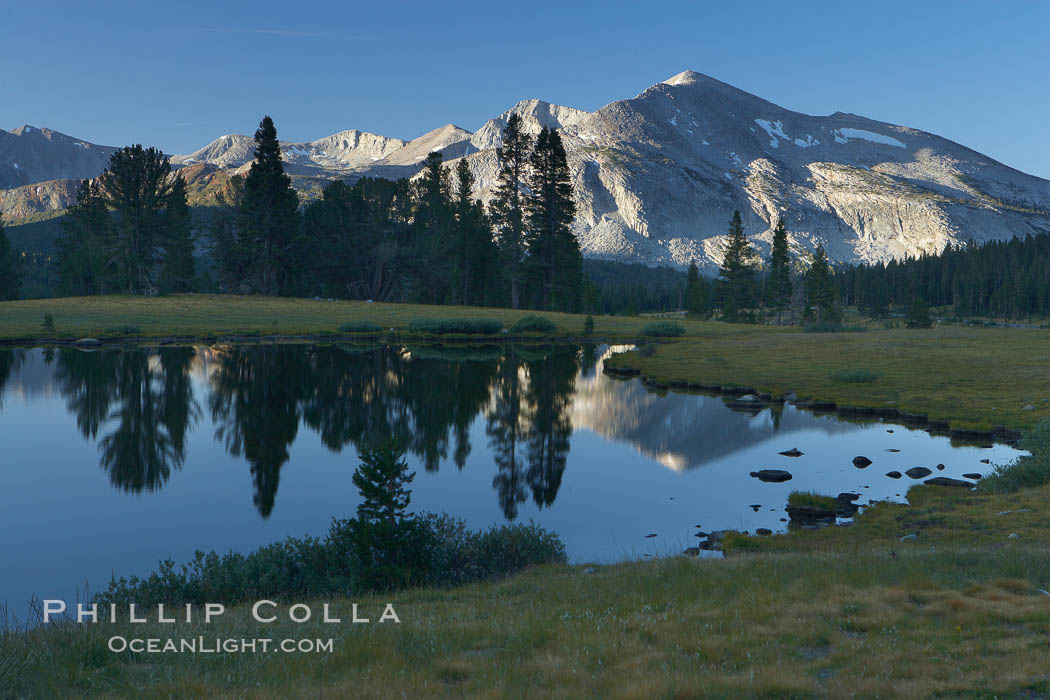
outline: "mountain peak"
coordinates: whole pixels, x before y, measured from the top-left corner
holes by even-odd
[[[663,81],[664,84],[675,86],[684,85],[690,85],[701,81],[705,76],[697,72],[690,70],[685,70]]]
[[[11,133],[15,134],[20,136],[26,134],[36,131],[40,131],[38,128],[27,124],[23,124],[23,125],[11,131]]]

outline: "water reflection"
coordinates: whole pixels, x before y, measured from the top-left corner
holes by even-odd
[[[805,431],[833,435],[857,429],[855,425],[777,406],[752,415],[729,412],[717,397],[653,393],[637,381],[611,381],[600,372],[603,359],[617,349],[604,346],[320,346],[271,344],[189,348],[42,351],[0,350],[0,411],[6,396],[60,395],[80,434],[97,447],[99,464],[115,488],[130,493],[161,490],[185,464],[188,436],[200,422],[229,456],[248,462],[256,511],[265,520],[274,512],[282,471],[289,463],[301,426],[316,433],[324,447],[337,455],[352,447],[346,458],[347,472],[352,472],[360,445],[393,435],[431,473],[448,464],[462,471],[476,448],[493,471],[471,476],[489,481],[504,518],[513,521],[530,499],[540,510],[554,505],[565,475],[574,431],[589,431],[680,472],[698,469],[771,439]]]
[[[151,353],[139,350],[124,350],[90,353],[63,349],[57,356],[55,380],[82,435],[89,440],[97,439],[101,466],[114,486],[126,492],[154,491],[162,487],[169,479],[173,470],[181,469],[184,461],[186,437],[199,413],[188,372],[196,352],[190,348],[172,348]]]

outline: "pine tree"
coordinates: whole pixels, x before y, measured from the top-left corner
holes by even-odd
[[[922,297],[916,294],[913,298],[909,307],[906,319],[906,327],[910,329],[926,329],[932,327],[932,320],[930,316],[928,307]]]
[[[108,220],[102,240],[102,250],[106,276],[111,279],[115,288],[133,294],[154,295],[158,290],[158,263],[165,226],[164,212],[168,204],[172,185],[169,177],[171,169],[168,157],[156,148],[145,148],[137,144],[122,149],[113,154],[107,168],[98,178],[98,188],[107,209],[113,212],[113,217]]]
[[[441,153],[431,151],[426,158],[421,176],[416,183],[416,208],[414,216],[414,230],[412,275],[415,281],[413,293],[415,300],[430,303],[443,303],[449,293],[455,268],[454,256],[456,245],[452,232],[454,221],[449,182],[443,167]]]
[[[261,294],[278,295],[289,290],[295,271],[294,250],[300,227],[298,196],[291,185],[291,179],[284,171],[274,121],[265,115],[255,133],[255,159],[244,181],[244,188],[237,218],[237,238],[247,257],[244,286],[247,291]]]
[[[519,309],[521,300],[522,266],[525,251],[524,240],[524,188],[532,139],[522,131],[522,123],[519,114],[515,113],[510,116],[502,133],[501,144],[497,148],[498,172],[494,195],[490,205],[490,215],[503,259],[505,272],[509,282],[511,308]]]
[[[62,234],[56,241],[56,265],[61,293],[72,296],[81,296],[105,293],[107,289],[103,268],[102,246],[109,220],[106,206],[97,181],[83,180],[78,188],[76,201],[61,222]]]
[[[773,235],[769,278],[767,284],[767,302],[772,309],[777,312],[777,320],[779,324],[782,312],[790,305],[793,290],[792,286],[787,234],[782,217],[777,223]]]
[[[685,308],[689,315],[695,317],[703,317],[707,312],[708,303],[707,296],[707,288],[705,283],[701,278],[699,274],[699,269],[695,261],[691,261],[688,271],[684,302]]]
[[[577,240],[571,228],[575,217],[575,204],[565,150],[559,132],[544,127],[538,137],[530,159],[529,193],[526,202],[526,233],[525,240],[527,252],[526,268],[531,288],[531,297],[539,309],[578,310],[582,289],[582,257]]]
[[[754,285],[755,269],[757,255],[744,233],[740,211],[735,211],[730,223],[726,248],[720,270],[720,286],[724,300],[723,319],[730,322],[738,320],[740,312],[751,303],[752,291]]]
[[[12,248],[5,232],[2,220],[2,213],[0,213],[0,301],[19,299],[21,291],[21,281],[20,260]]]
[[[815,307],[819,315],[819,320],[831,324],[839,324],[843,318],[839,302],[839,295],[827,256],[822,245],[818,244],[812,255],[811,265],[806,275],[805,286],[808,299],[807,304],[807,312],[811,307]]]
[[[208,220],[208,237],[211,241],[210,252],[218,278],[220,292],[243,292],[249,261],[249,253],[238,234],[237,220],[244,189],[244,178],[240,175],[233,175],[216,195],[216,204]]]
[[[460,158],[456,170],[456,198],[454,204],[457,249],[456,253],[455,302],[478,305],[486,303],[490,295],[489,287],[494,284],[498,252],[494,243],[491,229],[482,205],[473,198],[475,180],[466,158]]]
[[[187,201],[185,181],[180,173],[175,179],[171,191],[167,209],[164,233],[162,242],[163,248],[162,267],[160,277],[160,286],[162,293],[181,293],[190,291],[195,275],[193,220]]]
[[[412,576],[413,553],[419,543],[414,541],[419,533],[418,520],[407,513],[411,492],[407,487],[415,477],[403,459],[403,449],[393,442],[389,441],[373,447],[362,449],[360,454],[361,462],[351,479],[363,498],[357,509],[357,516],[351,526],[351,543],[362,568],[361,574],[369,588],[380,589],[395,587],[408,583]]]

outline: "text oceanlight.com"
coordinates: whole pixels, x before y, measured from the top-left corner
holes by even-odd
[[[116,636],[109,638],[108,647],[111,652],[156,653],[269,653],[277,652],[290,653],[331,653],[334,649],[334,639],[294,639],[288,638],[276,640],[271,638],[239,639],[206,638],[202,636],[188,639],[130,638]]]

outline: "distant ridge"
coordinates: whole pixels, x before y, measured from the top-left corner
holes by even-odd
[[[747,234],[765,252],[775,223],[784,219],[795,251],[811,250],[821,242],[834,260],[875,262],[940,251],[944,246],[1050,232],[1050,181],[1027,175],[961,145],[929,133],[840,111],[824,117],[790,111],[704,74],[686,70],[651,86],[634,98],[614,102],[592,112],[532,99],[522,101],[472,132],[449,123],[410,141],[352,130],[304,143],[281,143],[286,167],[304,196],[315,196],[326,179],[368,176],[394,178],[415,176],[428,152],[438,150],[447,161],[465,157],[476,178],[482,200],[488,200],[496,175],[495,147],[511,113],[521,115],[526,132],[538,133],[544,126],[560,130],[565,143],[577,196],[576,231],[586,256],[626,261],[686,265],[694,259],[712,270],[721,260],[725,229],[734,209],[741,212]],[[21,213],[68,205],[69,186],[46,182],[93,176],[102,170],[114,149],[29,126],[0,134],[0,202],[5,211]],[[176,166],[206,165],[208,186],[248,167],[254,146],[249,136],[228,134],[190,154],[171,157]]]

